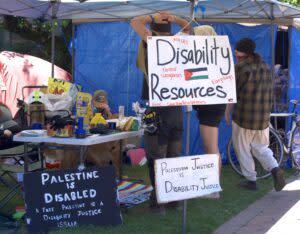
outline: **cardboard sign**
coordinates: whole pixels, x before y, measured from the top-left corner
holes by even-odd
[[[67,92],[69,92],[71,88],[72,84],[72,83],[67,81],[52,77],[49,77],[48,80],[48,93],[55,94],[61,94]]]
[[[57,228],[77,227],[81,225],[95,225],[99,226],[114,225],[122,224],[122,221],[119,204],[117,197],[117,186],[115,178],[115,172],[112,166],[100,168],[91,168],[81,171],[77,170],[57,171],[51,171],[27,173],[24,176],[24,182],[26,213],[25,222],[28,228],[29,232],[33,233],[40,232],[45,232]]]
[[[194,105],[236,103],[236,92],[234,66],[230,44],[227,36],[188,36],[159,37],[148,37],[148,70],[149,98],[150,106],[171,106]]]
[[[218,155],[212,154],[208,154],[204,155],[200,155],[184,157],[159,159],[155,161],[155,173],[156,193],[158,202],[163,203],[194,198],[221,191],[221,188],[219,182],[219,162]]]

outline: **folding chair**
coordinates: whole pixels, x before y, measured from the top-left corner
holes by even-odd
[[[0,161],[1,159],[0,167],[0,183],[6,186],[9,190],[4,196],[0,198],[0,209],[3,207],[18,193],[22,195],[22,193],[20,189],[22,186],[21,182],[23,181],[16,177],[12,174],[19,175],[23,175],[24,171],[24,159],[25,149],[23,144],[18,146],[3,150],[0,150]],[[38,147],[37,151],[34,144],[28,152],[28,157],[33,155],[38,154],[38,160],[30,162],[28,167],[29,171],[34,171],[43,168],[43,160],[41,159],[41,155]],[[10,163],[5,163],[5,159],[6,160],[10,159]]]

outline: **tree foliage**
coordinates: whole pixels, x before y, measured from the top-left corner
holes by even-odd
[[[295,6],[300,7],[300,0],[280,0],[280,2],[285,2]]]
[[[30,40],[26,44],[22,43],[16,43],[10,48],[6,48],[12,50],[16,52],[29,54],[35,56],[42,58],[50,62],[51,60],[51,21],[44,21],[37,19],[29,19],[22,17],[4,16],[1,25],[4,29],[17,34],[21,37],[25,39]],[[71,70],[71,57],[68,48],[71,38],[71,32],[72,28],[71,21],[66,20],[59,22],[55,22],[54,26],[55,30],[55,64],[61,67],[70,72]]]

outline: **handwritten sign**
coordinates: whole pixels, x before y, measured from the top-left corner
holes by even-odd
[[[26,216],[25,221],[30,232],[42,232],[57,228],[62,228],[77,227],[81,225],[94,225],[101,226],[122,224],[122,220],[120,210],[119,203],[117,199],[117,185],[115,179],[115,172],[113,166],[100,168],[92,168],[81,171],[75,170],[38,172],[28,173],[24,175],[24,183],[26,210]]]
[[[159,37],[148,37],[148,66],[149,98],[150,106],[171,106],[194,105],[236,103],[236,94],[234,66],[230,44],[227,36],[188,36]]]
[[[157,199],[159,203],[163,203],[199,197],[215,192],[222,191],[219,182],[219,160],[217,155],[213,154],[208,154],[206,155],[201,155],[184,157],[159,159],[155,161],[155,179]]]

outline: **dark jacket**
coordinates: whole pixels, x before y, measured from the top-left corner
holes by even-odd
[[[261,130],[265,129],[269,126],[271,107],[272,109],[273,91],[273,84],[270,71],[267,65],[259,56],[260,55],[255,55],[255,57],[250,57],[243,60],[237,63],[235,67],[236,80],[237,102],[234,109],[233,114],[233,121],[241,127],[246,129],[257,130]]]
[[[21,131],[22,130],[20,126],[14,121],[12,120],[12,116],[10,111],[6,106],[2,105],[0,105],[0,149],[5,149],[13,147],[19,144],[14,142],[13,141],[13,135]],[[10,130],[12,133],[13,134],[9,137],[5,136],[4,133],[5,130]]]

